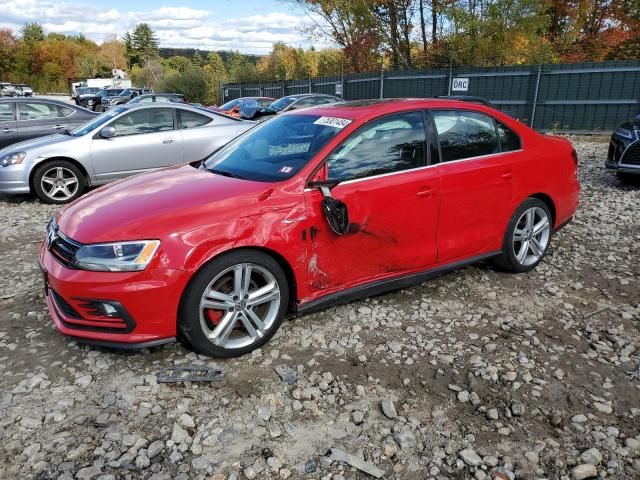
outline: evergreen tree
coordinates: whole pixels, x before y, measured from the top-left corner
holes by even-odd
[[[29,23],[25,23],[21,29],[21,38],[23,42],[27,43],[32,44],[39,41],[43,41],[45,38],[43,27],[39,24],[35,22],[31,22]]]
[[[140,23],[135,28],[132,35],[132,46],[135,57],[135,63],[139,63],[146,59],[157,57],[159,55],[157,38],[149,25],[145,23]]]

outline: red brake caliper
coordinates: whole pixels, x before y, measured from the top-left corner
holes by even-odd
[[[206,312],[207,317],[210,322],[214,325],[218,325],[223,315],[223,312],[219,310],[207,309]]]

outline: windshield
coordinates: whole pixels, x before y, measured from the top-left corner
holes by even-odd
[[[272,110],[277,112],[282,110],[298,99],[300,97],[283,97],[271,103],[268,108]]]
[[[118,96],[121,94],[122,90],[103,90],[103,92],[104,92],[102,96],[110,97],[113,96]]]
[[[234,99],[220,106],[219,108],[223,110],[228,110],[234,108],[235,106],[239,105],[240,101],[239,99]]]
[[[126,89],[124,90],[117,95],[120,96],[127,96],[131,94],[132,92],[132,90],[128,89]]]
[[[124,107],[113,107],[105,112],[73,130],[69,134],[72,136],[83,136],[112,119],[120,113],[127,109]]]
[[[214,173],[238,178],[264,182],[282,181],[292,177],[332,138],[339,132],[340,128],[328,125],[318,115],[283,115],[263,123],[237,138],[215,153],[204,162],[204,168]]]

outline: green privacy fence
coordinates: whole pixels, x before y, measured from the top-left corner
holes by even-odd
[[[221,86],[224,102],[238,97],[257,96],[278,97],[302,93],[322,93],[340,96],[346,100],[385,98],[432,97],[447,95],[463,95],[480,96],[492,102],[498,108],[516,117],[538,130],[572,133],[597,133],[610,131],[620,123],[640,113],[640,60],[593,63],[526,65],[481,68],[459,67],[440,69],[372,72],[350,75],[254,84],[225,84]]]

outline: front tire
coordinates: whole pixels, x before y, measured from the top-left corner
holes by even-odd
[[[71,202],[80,196],[84,191],[86,187],[85,177],[77,166],[70,162],[65,160],[53,160],[45,163],[39,166],[36,171],[33,178],[33,190],[40,200],[46,203],[55,204],[63,204]]]
[[[549,248],[553,230],[553,219],[549,208],[544,202],[537,198],[529,197],[516,210],[510,220],[503,239],[502,253],[494,259],[495,265],[506,272],[520,273],[529,271],[535,268],[545,256]]]
[[[178,326],[183,338],[196,352],[211,356],[225,358],[240,356],[252,351],[265,344],[277,331],[287,312],[289,293],[287,278],[279,264],[271,256],[256,250],[238,250],[216,258],[200,269],[194,276],[187,287],[180,304]]]

